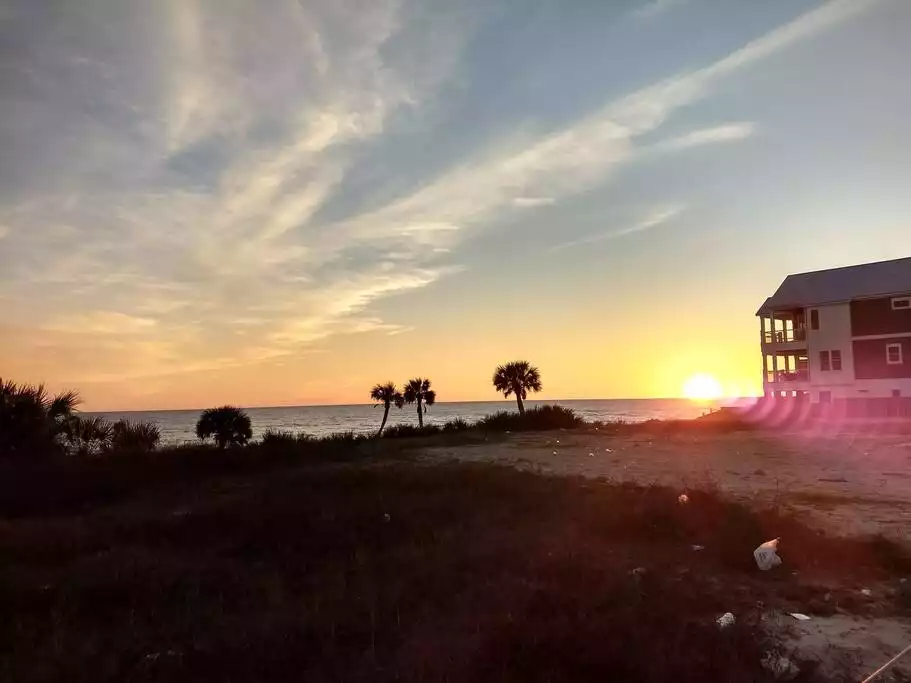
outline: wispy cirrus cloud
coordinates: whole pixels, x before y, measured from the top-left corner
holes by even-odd
[[[695,130],[676,137],[665,140],[652,147],[651,151],[657,152],[678,151],[706,145],[744,140],[752,136],[757,128],[753,122],[738,122]]]
[[[556,200],[551,197],[517,197],[513,200],[513,204],[518,207],[525,208],[535,208],[554,204]]]
[[[708,97],[720,82],[865,10],[880,0],[833,0],[704,67],[676,75],[584,111],[545,134],[531,134],[519,118],[509,133],[465,152],[408,189],[333,215],[326,207],[344,201],[345,188],[369,152],[439,114],[442,94],[456,99],[464,89],[461,55],[480,9],[463,13],[441,4],[442,18],[407,0],[380,0],[364,4],[280,0],[267,12],[242,2],[219,6],[197,0],[131,4],[129,12],[94,14],[88,6],[68,15],[67,22],[35,24],[28,2],[21,0],[11,9],[13,31],[29,38],[6,70],[10,82],[0,134],[6,152],[0,164],[0,291],[11,316],[22,322],[3,339],[3,356],[36,353],[36,367],[64,370],[69,380],[169,374],[252,363],[292,354],[338,334],[403,333],[413,326],[382,319],[373,308],[385,298],[426,287],[465,267],[460,249],[473,235],[492,230],[537,208],[554,206],[609,180],[613,173],[656,149],[669,152],[746,139],[755,131],[752,122],[729,123],[654,142],[674,112]],[[682,208],[656,200],[657,210],[637,222],[561,246],[619,236],[670,222]],[[640,7],[642,17],[655,16],[679,4],[674,0],[656,0]],[[91,360],[92,345],[106,357]]]
[[[645,20],[652,19],[661,15],[686,3],[687,0],[647,0],[633,10],[632,15],[635,19]]]
[[[650,211],[640,220],[624,227],[614,229],[556,245],[552,246],[550,251],[557,251],[584,245],[591,244],[632,234],[646,231],[670,222],[686,209],[682,204],[674,206],[660,207]]]

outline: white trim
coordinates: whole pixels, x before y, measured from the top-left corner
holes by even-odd
[[[893,344],[886,344],[886,361],[887,365],[903,365],[902,345],[899,343],[895,343]],[[894,361],[891,358],[890,352],[893,348],[898,350],[898,359]]]
[[[895,297],[891,299],[891,306],[892,310],[907,310],[911,309],[911,297]]]

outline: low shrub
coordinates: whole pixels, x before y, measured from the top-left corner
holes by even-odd
[[[531,431],[578,428],[585,422],[570,409],[555,405],[546,405],[527,410],[524,414],[505,411],[486,416],[477,423],[478,428],[488,431]]]
[[[351,446],[370,441],[371,435],[361,434],[351,431],[333,433],[313,440],[317,445],[334,447]]]
[[[387,428],[382,435],[383,438],[404,438],[426,436],[437,434],[441,432],[441,427],[434,425],[426,425],[422,427],[411,424],[400,424]]]
[[[316,439],[312,436],[304,432],[293,433],[292,431],[268,429],[263,434],[261,438],[261,445],[267,448],[298,446],[304,444],[312,444]]]
[[[442,432],[448,433],[470,430],[473,426],[462,418],[457,418],[447,421],[442,427]]]
[[[160,429],[152,422],[137,422],[121,419],[114,423],[111,430],[110,449],[115,453],[144,453],[154,451],[158,446],[160,439]]]

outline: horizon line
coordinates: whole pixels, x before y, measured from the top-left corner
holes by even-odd
[[[713,399],[699,401],[682,396],[630,397],[568,398],[525,399],[523,403],[607,401],[664,401],[668,400],[685,401],[697,404],[701,403],[705,405],[759,398],[759,395],[744,395],[736,397],[724,396]],[[375,402],[364,402],[360,403],[328,403],[264,405],[248,406],[236,406],[244,410],[258,410],[284,408],[349,407],[375,407],[383,404]],[[103,409],[83,410],[77,411],[83,413],[139,413],[162,412],[191,412],[202,411],[213,406],[205,407],[175,408],[119,409]],[[511,398],[498,399],[445,401],[438,401],[433,405],[446,405],[480,403],[494,403],[515,404],[515,400]],[[224,405],[234,405],[229,403]]]

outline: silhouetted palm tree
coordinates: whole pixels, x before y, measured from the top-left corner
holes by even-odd
[[[49,396],[44,385],[21,385],[9,380],[0,380],[0,457],[47,455],[61,450],[60,437],[80,400],[76,392],[70,391],[59,394],[53,397]]]
[[[377,434],[377,438],[381,435],[387,421],[390,408],[393,404],[398,408],[402,408],[404,404],[404,397],[398,390],[394,383],[390,381],[384,384],[378,384],[373,387],[370,392],[370,398],[378,403],[382,403],[384,408],[384,412],[381,425]]]
[[[201,415],[196,426],[197,437],[204,440],[213,436],[217,447],[223,449],[229,445],[245,445],[252,436],[251,422],[249,417],[242,409],[231,406],[206,409]]]
[[[513,361],[497,367],[493,376],[493,385],[508,398],[511,394],[515,394],[520,414],[525,415],[525,409],[523,401],[527,398],[527,391],[540,392],[542,388],[539,370],[526,361]]]
[[[415,378],[408,381],[405,386],[403,394],[404,402],[408,404],[412,404],[416,403],[419,423],[419,427],[423,429],[423,415],[426,411],[426,407],[434,404],[436,397],[435,391],[430,388],[431,383],[429,379],[419,378]]]

